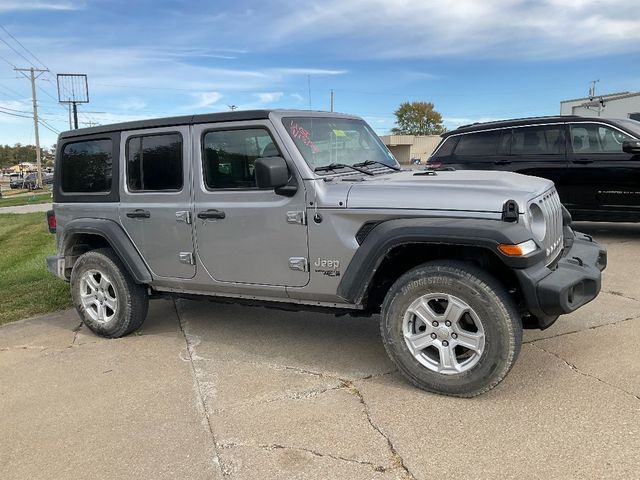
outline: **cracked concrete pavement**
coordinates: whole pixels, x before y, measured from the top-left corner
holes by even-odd
[[[526,331],[521,356],[506,380],[494,390],[476,399],[456,399],[421,392],[404,381],[387,358],[380,341],[377,320],[280,311],[184,300],[153,300],[148,319],[139,334],[116,340],[98,338],[81,325],[72,309],[0,327],[0,469],[3,478],[129,478],[294,479],[561,478],[636,478],[640,463],[640,364],[637,353],[640,342],[640,256],[640,225],[581,224],[578,228],[592,234],[609,247],[610,263],[600,298],[545,331]]]

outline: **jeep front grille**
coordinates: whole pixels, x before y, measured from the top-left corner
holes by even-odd
[[[563,231],[562,208],[559,197],[555,188],[553,188],[536,199],[532,202],[537,204],[543,212],[546,224],[546,231],[544,239],[541,241],[541,245],[545,252],[547,265],[553,262],[560,253],[563,247]]]

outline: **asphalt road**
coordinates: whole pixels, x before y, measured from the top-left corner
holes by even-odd
[[[46,478],[179,478],[284,479],[503,478],[534,479],[637,478],[640,467],[640,260],[640,225],[582,224],[578,226],[609,246],[609,264],[600,298],[543,332],[529,331],[516,366],[501,386],[476,399],[455,399],[421,392],[406,383],[387,359],[379,337],[377,320],[288,312],[193,301],[155,300],[141,334],[118,340],[99,339],[81,326],[74,311],[65,311],[0,327],[0,470],[3,479]]]

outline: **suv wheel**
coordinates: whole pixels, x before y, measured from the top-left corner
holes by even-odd
[[[109,247],[86,252],[78,259],[73,268],[71,276],[71,286],[73,302],[84,324],[96,334],[109,338],[118,338],[129,334],[138,329],[146,318],[148,307],[148,298],[144,286],[135,283],[119,259]]]
[[[397,280],[388,292],[382,308],[381,333],[386,350],[399,369],[413,384],[427,391],[454,396],[472,397],[492,389],[506,376],[517,358],[522,342],[522,325],[513,301],[501,284],[483,270],[462,262],[438,261],[426,264],[409,271]]]

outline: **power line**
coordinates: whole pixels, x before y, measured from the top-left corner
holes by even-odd
[[[1,110],[0,109],[0,113],[16,117],[24,118],[28,119],[32,119],[34,117],[30,116],[27,116],[14,113],[8,112]]]
[[[0,25],[0,28],[8,35],[19,45],[27,52],[39,63],[44,67],[47,68],[45,64],[37,57],[15,37],[2,25]]]

